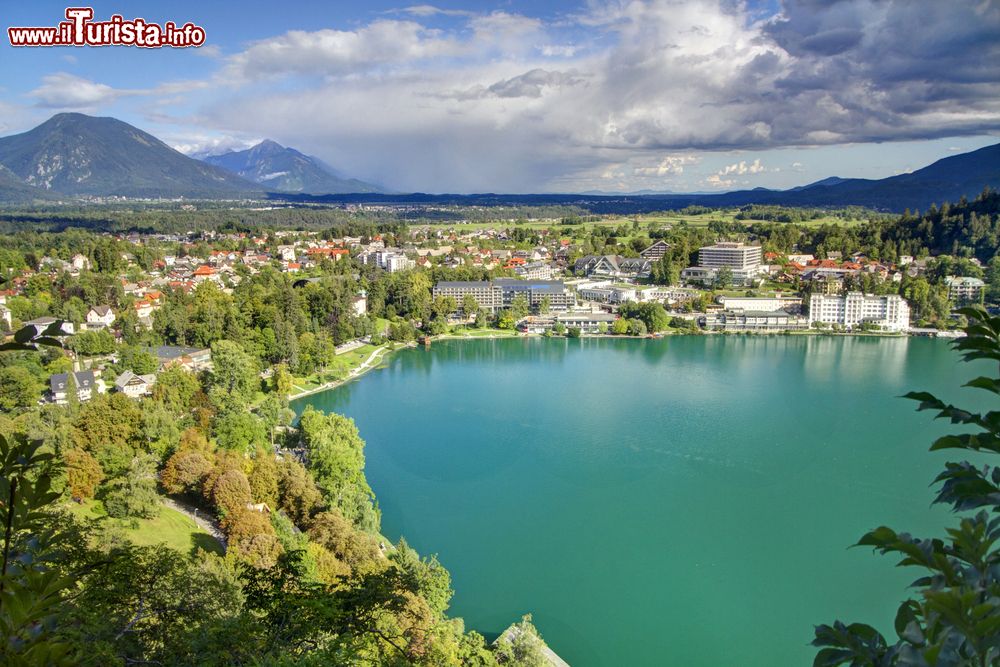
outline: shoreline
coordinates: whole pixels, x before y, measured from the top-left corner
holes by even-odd
[[[388,353],[394,352],[398,349],[403,349],[416,346],[416,342],[411,342],[395,348],[390,348],[388,344],[378,348],[359,366],[349,372],[347,377],[325,383],[314,388],[287,395],[287,399],[289,403],[316,393],[336,388],[361,376],[379,365],[379,364]]]
[[[745,331],[741,332],[707,331],[700,330],[696,332],[674,330],[653,335],[636,336],[632,335],[582,334],[579,339],[618,339],[641,340],[661,340],[669,337],[682,336],[795,336],[860,337],[899,339],[925,336],[910,333],[862,332],[838,332],[813,330],[797,331],[767,331],[763,332]],[[349,372],[347,377],[325,383],[314,388],[287,395],[287,400],[291,402],[318,393],[333,389],[359,378],[376,368],[392,354],[404,349],[420,347],[420,343],[413,341],[390,348],[388,344],[376,349],[369,358],[358,367]],[[430,342],[450,340],[489,340],[530,338],[551,339],[561,338],[569,340],[567,336],[553,336],[547,337],[542,334],[521,332],[513,334],[462,335],[450,333],[427,337]],[[945,340],[952,340],[947,337],[939,337]]]

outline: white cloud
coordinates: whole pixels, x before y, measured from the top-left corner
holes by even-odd
[[[719,174],[712,174],[707,177],[704,182],[709,187],[718,189],[731,188],[736,182],[734,179],[725,179]]]
[[[680,155],[678,156],[668,156],[663,158],[657,165],[649,167],[637,167],[633,169],[633,174],[640,176],[654,176],[661,177],[669,175],[679,175],[684,173],[684,165],[695,164],[700,160],[694,155]]]
[[[719,177],[723,177],[733,174],[737,175],[756,174],[766,171],[766,168],[761,164],[760,159],[756,159],[751,163],[741,160],[740,162],[728,165],[718,172]]]
[[[389,64],[411,63],[423,59],[457,54],[456,41],[413,21],[379,20],[355,31],[325,29],[314,31],[290,31],[281,36],[256,42],[246,50],[230,58],[220,80],[235,83],[288,74],[327,76],[335,75],[356,74]]]
[[[220,46],[216,44],[207,44],[193,49],[193,53],[198,56],[208,58],[220,58],[222,55],[222,51]]]
[[[466,10],[444,9],[430,5],[425,4],[406,7],[401,10],[396,10],[391,13],[404,13],[420,17],[428,17],[437,15],[454,16],[470,16],[475,13]]]
[[[64,72],[43,76],[42,85],[27,94],[36,99],[37,106],[55,109],[92,109],[109,104],[121,97],[139,94],[139,91],[118,89]]]
[[[548,44],[540,47],[540,51],[543,56],[548,57],[571,58],[579,51],[579,46],[570,44],[562,45]]]
[[[203,135],[187,135],[180,139],[168,137],[163,138],[171,147],[180,152],[193,157],[203,157],[222,154],[231,151],[240,151],[260,143],[261,138],[250,139],[225,135]]]

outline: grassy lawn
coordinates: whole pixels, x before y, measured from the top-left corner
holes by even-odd
[[[488,328],[484,329],[467,329],[457,328],[448,335],[467,337],[510,337],[517,336],[518,332],[512,330]]]
[[[100,501],[91,500],[78,504],[72,501],[65,506],[74,514],[85,519],[98,521],[103,525],[110,525],[121,530],[130,541],[139,546],[153,546],[163,544],[182,553],[193,553],[197,547],[222,555],[224,553],[220,544],[209,534],[195,524],[193,520],[183,514],[165,506],[161,506],[159,515],[152,519],[137,519],[134,528],[131,521],[115,519],[107,516]]]
[[[379,347],[367,344],[347,352],[336,356],[328,368],[320,374],[315,373],[307,377],[293,377],[293,393],[312,390],[330,381],[346,378],[351,371],[361,366]]]

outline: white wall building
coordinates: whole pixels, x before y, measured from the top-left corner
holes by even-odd
[[[802,299],[797,297],[732,297],[722,296],[718,300],[725,310],[772,311],[785,310],[789,312],[797,311],[802,306]]]
[[[703,247],[699,249],[699,267],[718,268],[728,266],[735,271],[740,270],[750,272],[760,267],[762,256],[761,246],[752,246],[741,243],[727,242],[719,242],[712,246]]]
[[[155,383],[157,375],[153,374],[138,375],[129,370],[125,370],[115,381],[115,389],[119,392],[124,394],[132,398],[136,398],[150,394]]]
[[[98,329],[110,326],[115,320],[115,314],[109,306],[101,305],[89,309],[86,316],[87,329]]]
[[[904,332],[909,329],[910,310],[905,300],[897,295],[866,295],[859,292],[851,292],[844,296],[835,296],[819,294],[812,294],[810,301],[809,323],[811,327],[816,322],[832,325],[836,324],[848,329],[852,329],[866,322],[878,325],[883,331]]]
[[[947,276],[944,282],[948,288],[950,300],[957,304],[963,304],[979,302],[982,297],[985,284],[983,280],[972,277],[963,277]]]

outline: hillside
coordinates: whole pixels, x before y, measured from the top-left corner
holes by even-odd
[[[8,168],[0,164],[0,202],[19,203],[30,203],[34,201],[45,201],[55,199],[52,194],[41,189],[28,185]]]
[[[271,140],[266,140],[248,149],[203,158],[205,162],[224,169],[241,177],[259,184],[270,191],[322,194],[366,193],[384,192],[379,186],[354,179],[345,178],[318,159],[281,145]]]
[[[912,172],[882,179],[844,179],[833,177],[802,187],[784,191],[764,190],[741,191],[694,198],[694,203],[715,206],[743,205],[753,203],[792,206],[810,206],[841,207],[855,205],[876,209],[900,212],[906,209],[925,210],[934,204],[976,197],[987,187],[1000,188],[1000,143],[977,150],[941,159],[928,166]]]
[[[257,186],[226,171],[184,156],[155,137],[117,119],[93,117],[76,113],[60,113],[30,131],[0,139],[0,162],[27,185],[62,195],[223,198],[247,195],[257,190]]]

